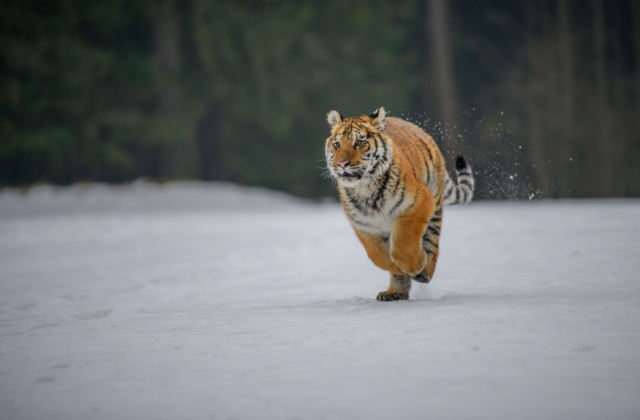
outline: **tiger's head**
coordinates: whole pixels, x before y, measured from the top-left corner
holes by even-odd
[[[325,144],[325,153],[327,168],[332,177],[346,187],[353,187],[361,183],[375,180],[388,169],[391,161],[392,149],[384,134],[384,123],[386,115],[384,108],[380,107],[372,115],[349,118],[343,118],[338,111],[333,110],[327,114],[327,120],[331,128],[331,134]]]

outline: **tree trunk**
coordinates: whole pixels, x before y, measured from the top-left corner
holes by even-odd
[[[228,176],[227,169],[225,166],[224,153],[222,149],[220,127],[220,117],[221,111],[217,105],[213,103],[208,108],[198,123],[196,129],[196,140],[198,151],[198,178],[205,180],[219,180],[224,179]]]
[[[559,91],[562,108],[560,114],[555,116],[556,120],[561,115],[561,119],[557,121],[558,133],[561,137],[556,144],[556,177],[560,196],[566,197],[572,194],[570,181],[575,177],[570,163],[572,158],[571,154],[575,143],[575,101],[576,93],[573,81],[574,73],[573,51],[571,25],[571,5],[570,0],[558,0],[558,42],[560,65],[560,87]]]
[[[634,82],[636,91],[635,100],[635,105],[637,110],[636,115],[640,115],[640,2],[634,0],[630,0],[632,16],[631,17],[632,21],[631,25],[633,29],[633,38],[634,60],[635,71],[634,72]],[[640,126],[636,121],[636,129],[640,128]],[[640,135],[640,129],[636,134]]]
[[[626,126],[626,108],[628,103],[627,90],[627,79],[625,68],[625,52],[623,44],[623,33],[621,29],[623,22],[622,7],[612,8],[613,25],[614,29],[611,37],[612,55],[612,64],[610,68],[611,77],[612,99],[610,111],[615,119],[612,131],[606,141],[607,143],[605,159],[610,167],[610,179],[605,192],[608,196],[622,195],[626,189],[628,181],[626,176],[615,176],[614,171],[619,170],[626,174],[627,169],[637,163],[619,158],[626,155],[625,144],[627,139],[633,139]]]
[[[458,127],[459,122],[457,106],[453,60],[451,50],[447,4],[444,0],[428,0],[429,18],[428,24],[432,43],[435,84],[441,111],[441,118],[444,126],[443,130],[444,142],[443,149],[449,157],[445,157],[449,162],[453,162],[453,155],[461,152],[458,137],[459,132]]]
[[[636,109],[635,116],[640,115],[640,2],[635,0],[631,0],[631,24],[633,31],[634,69],[633,75],[635,88],[634,108]],[[630,172],[630,184],[628,190],[624,193],[627,195],[640,195],[640,165],[632,164]],[[636,117],[632,122],[630,137],[640,139],[640,120]],[[630,156],[638,156],[638,151],[640,151],[640,144],[631,140],[628,146]]]
[[[541,129],[543,126],[543,113],[539,101],[535,100],[540,96],[540,89],[535,83],[539,81],[539,76],[535,74],[536,70],[533,64],[529,70],[525,70],[524,76],[525,84],[523,90],[526,96],[525,101],[526,125],[529,136],[530,147],[533,178],[537,189],[541,194],[543,198],[550,198],[552,193],[550,185],[548,166],[546,157],[547,151],[545,136]],[[529,3],[525,5],[526,29],[526,39],[528,61],[531,62],[535,60],[537,51],[531,49],[538,44],[540,26],[540,11],[535,3]]]
[[[180,26],[176,9],[175,0],[165,0],[158,4],[159,14],[156,18],[154,37],[155,55],[155,61],[161,75],[162,82],[157,95],[157,112],[161,121],[175,121],[176,126],[185,123],[178,120],[183,112],[181,105],[180,74],[180,57],[179,48]],[[195,142],[192,134],[184,138],[178,138],[172,139],[166,144],[161,147],[159,167],[161,177],[195,177],[197,168]]]
[[[611,161],[605,159],[611,135],[611,122],[608,89],[606,54],[606,38],[605,11],[602,0],[591,0],[593,16],[593,37],[595,57],[596,105],[596,113],[593,123],[597,126],[594,134],[598,137],[590,143],[598,148],[591,148],[586,155],[587,159],[586,169],[591,172],[599,172],[600,176],[588,183],[593,185],[589,195],[600,195],[612,185],[613,170]]]

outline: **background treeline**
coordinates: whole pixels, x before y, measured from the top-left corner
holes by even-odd
[[[124,0],[0,0],[0,185],[27,185],[38,182],[65,183],[90,180],[120,182],[138,178],[227,180],[244,184],[268,186],[308,197],[332,194],[332,184],[321,177],[324,138],[329,134],[324,115],[333,108],[348,116],[369,113],[382,104],[393,115],[410,119],[430,131],[452,160],[455,153],[464,152],[476,169],[479,198],[640,196],[640,3],[636,0],[543,0],[516,2],[509,0],[284,1]]]

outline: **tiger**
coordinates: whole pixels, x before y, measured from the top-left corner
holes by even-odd
[[[335,109],[326,114],[331,133],[325,144],[325,154],[328,173],[336,182],[339,198],[349,222],[371,261],[378,267],[390,273],[389,289],[376,295],[378,301],[408,300],[412,281],[428,283],[432,280],[438,258],[443,204],[465,204],[472,200],[475,182],[471,167],[463,155],[456,157],[456,182],[452,180],[446,170],[443,155],[432,137],[416,125],[402,119],[387,116],[384,108],[380,107],[370,115],[345,118]]]

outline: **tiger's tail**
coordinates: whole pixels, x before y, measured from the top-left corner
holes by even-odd
[[[458,154],[456,161],[456,169],[457,181],[455,182],[450,178],[448,172],[446,176],[444,199],[444,204],[449,204],[454,205],[461,204],[465,204],[471,201],[473,196],[475,182],[471,168],[464,156]]]

